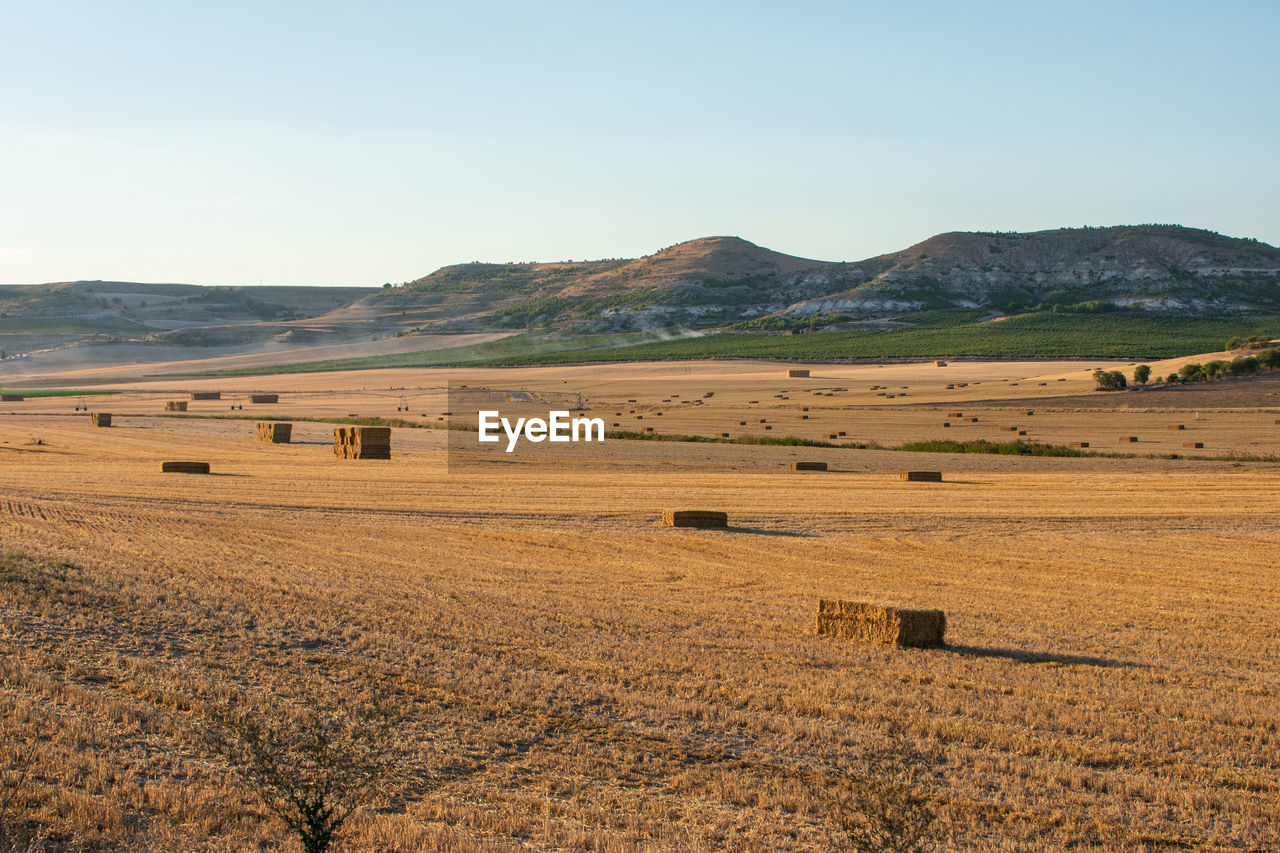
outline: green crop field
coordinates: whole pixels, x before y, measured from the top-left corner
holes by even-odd
[[[716,358],[759,358],[804,360],[968,357],[991,358],[1109,358],[1154,359],[1221,350],[1231,336],[1280,336],[1280,317],[1215,318],[1193,319],[1150,316],[1136,313],[1080,314],[1033,313],[995,322],[976,322],[967,313],[949,312],[912,317],[914,327],[797,334],[721,333],[679,336],[654,341],[651,333],[640,333],[560,338],[532,332],[467,347],[305,363],[243,371],[224,371],[199,375],[234,375],[429,366],[556,364],[583,362],[672,360]]]
[[[59,389],[0,389],[0,393],[20,395],[28,398],[82,396],[95,395],[107,395],[119,393],[117,391],[105,390]]]
[[[763,358],[796,359],[978,357],[995,358],[1118,358],[1153,359],[1220,350],[1232,335],[1257,335],[1280,336],[1280,318],[1242,318],[1184,319],[1128,315],[1063,315],[1035,313],[997,322],[930,325],[901,329],[814,333],[798,335],[720,334],[634,345],[589,353],[592,361],[629,361],[716,358]],[[545,353],[499,363],[549,364],[584,360],[580,353]]]

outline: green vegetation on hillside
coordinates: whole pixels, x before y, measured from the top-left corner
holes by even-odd
[[[112,390],[53,389],[0,389],[0,393],[21,395],[27,398],[56,397],[102,395],[112,395],[120,392]]]
[[[1255,355],[1243,356],[1230,360],[1213,360],[1203,364],[1197,363],[1184,364],[1178,371],[1169,375],[1166,381],[1170,383],[1209,381],[1253,375],[1259,373],[1280,370],[1280,349],[1265,349]]]
[[[652,333],[636,333],[559,338],[529,333],[465,347],[316,362],[200,375],[233,375],[426,366],[555,364],[560,363],[671,360],[715,358],[762,358],[795,360],[970,357],[987,358],[1111,358],[1156,359],[1217,350],[1229,336],[1280,336],[1280,317],[1187,319],[1126,313],[1085,315],[1034,313],[996,322],[975,322],[962,311],[904,317],[917,325],[906,328],[794,334],[722,333],[652,341]]]
[[[1060,315],[1046,312],[1013,317],[999,322],[927,325],[901,329],[875,329],[795,335],[719,334],[649,343],[588,353],[548,353],[494,362],[501,364],[543,364],[590,360],[595,361],[666,360],[712,358],[762,358],[795,359],[980,357],[985,358],[1120,358],[1153,359],[1216,350],[1227,335],[1244,334],[1280,336],[1280,318],[1228,319],[1187,319],[1126,314]]]

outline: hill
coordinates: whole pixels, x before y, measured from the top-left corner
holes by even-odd
[[[299,319],[325,313],[374,292],[375,288],[343,287],[290,287],[282,286],[230,287],[103,281],[79,281],[34,285],[0,285],[0,317],[10,325],[29,329],[41,323],[49,326],[77,325],[109,331],[121,329],[162,331],[200,325],[245,323]]]
[[[34,285],[0,285],[0,349],[12,353],[105,339],[204,345],[288,339],[300,321],[330,312],[376,291],[371,287],[307,287],[283,286],[229,287],[106,281],[76,281]]]
[[[1017,233],[948,232],[899,251],[855,262],[807,259],[779,253],[733,236],[706,237],[681,243],[640,258],[546,263],[471,263],[448,266],[396,288],[228,287],[93,281],[0,287],[0,353],[28,355],[69,344],[90,361],[103,346],[128,342],[130,362],[183,361],[194,346],[202,357],[270,355],[269,363],[339,358],[389,358],[410,363],[419,349],[441,351],[427,361],[451,360],[453,343],[470,345],[460,361],[582,357],[570,353],[651,342],[611,352],[608,357],[691,357],[722,355],[793,357],[1028,356],[1053,343],[1055,354],[1152,356],[1242,333],[1273,335],[1280,310],[1280,249],[1262,242],[1172,225],[1139,225]],[[846,335],[790,343],[769,332],[842,332]],[[1008,329],[993,330],[990,321],[1018,314]],[[482,343],[521,332],[531,333],[509,343]],[[694,334],[699,340],[667,341]]]
[[[639,259],[547,264],[467,264],[447,267],[401,287],[362,300],[369,305],[410,312],[428,312],[444,302],[467,303],[470,310],[433,318],[457,329],[550,327],[580,333],[628,331],[677,326],[698,328],[735,325],[762,330],[784,330],[890,318],[908,312],[965,309],[1001,314],[1035,309],[1090,312],[1127,308],[1165,315],[1280,311],[1280,250],[1268,244],[1170,224],[1051,230],[1031,233],[954,232],[941,234],[903,250],[857,262],[807,260],[775,252],[736,237],[711,237],[685,242]]]

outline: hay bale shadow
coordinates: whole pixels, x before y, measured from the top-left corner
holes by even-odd
[[[732,525],[725,528],[721,528],[724,532],[731,533],[793,538],[810,538],[817,534],[774,529],[737,526]]]
[[[1046,652],[1036,652],[1019,649],[948,644],[944,647],[945,651],[968,657],[1012,660],[1020,663],[1037,664],[1079,665],[1107,668],[1149,668],[1149,664],[1094,656],[1065,654]]]

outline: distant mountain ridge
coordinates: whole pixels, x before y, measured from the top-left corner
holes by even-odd
[[[517,328],[548,325],[584,332],[619,331],[667,326],[717,326],[767,318],[788,319],[833,315],[855,321],[928,310],[973,309],[1000,313],[1042,308],[1076,309],[1115,306],[1167,313],[1280,312],[1280,250],[1268,244],[1175,225],[1140,225],[1024,232],[951,232],[937,235],[904,250],[856,262],[817,261],[780,254],[737,237],[710,237],[684,242],[639,259],[531,264],[465,264],[446,267],[406,285],[367,298],[367,302],[411,311],[448,297],[472,299],[474,311],[449,321],[455,327],[495,326]]]
[[[770,331],[854,328],[862,324],[895,325],[907,314],[958,309],[974,312],[971,319],[1037,310],[1092,312],[1123,308],[1170,316],[1280,314],[1280,250],[1268,244],[1172,224],[1061,229],[1027,233],[955,232],[939,234],[903,250],[855,262],[813,260],[783,254],[732,236],[707,237],[680,243],[640,258],[546,263],[468,263],[448,266],[399,287],[226,287],[98,281],[0,286],[0,351],[18,352],[88,340],[125,340],[182,346],[309,345],[379,339],[392,335],[467,333],[545,328],[564,333],[626,332],[670,328],[725,328]]]

